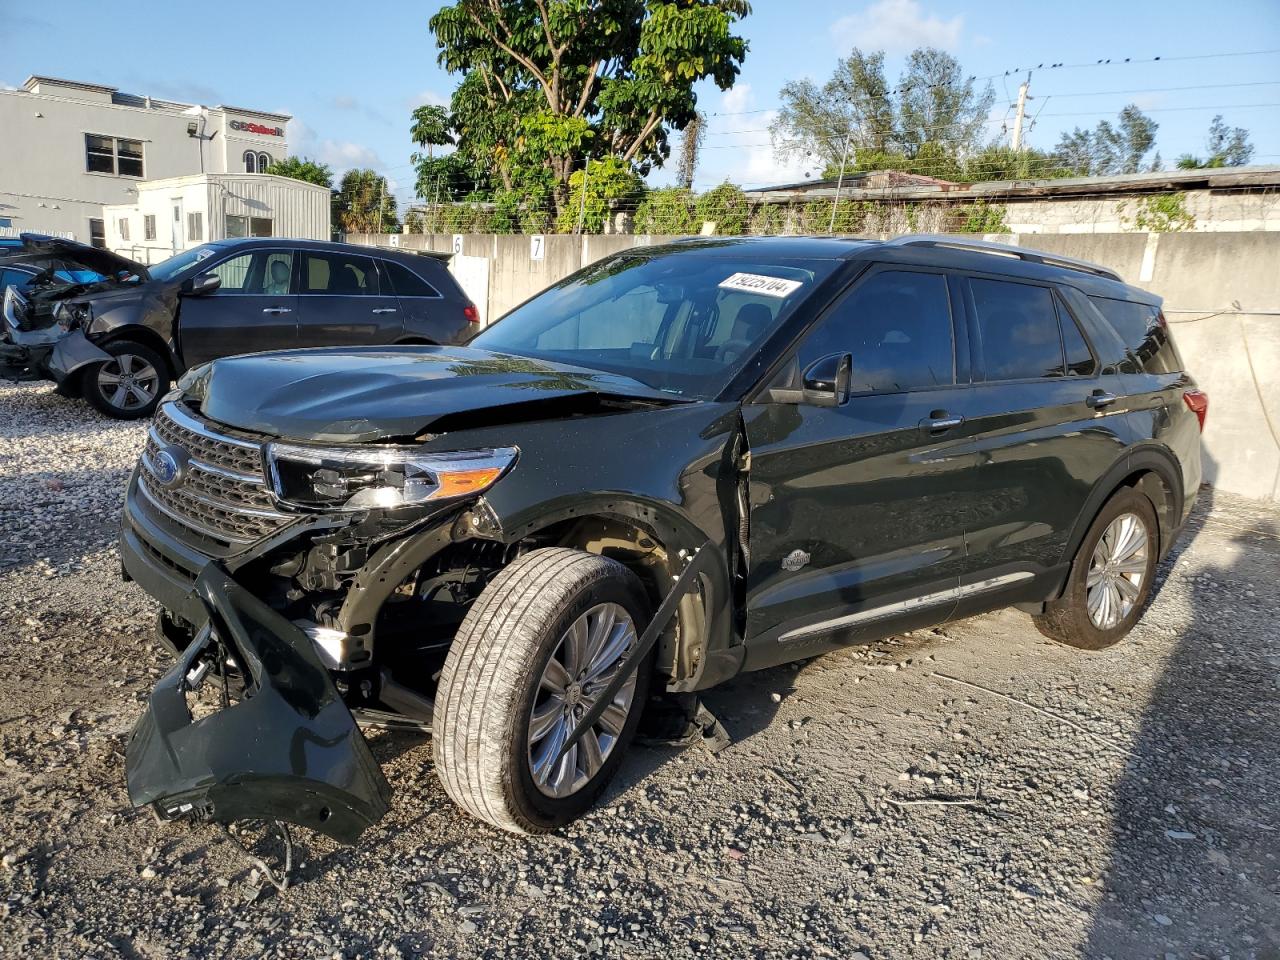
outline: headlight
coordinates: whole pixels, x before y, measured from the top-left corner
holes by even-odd
[[[518,453],[515,447],[439,453],[428,453],[412,447],[325,448],[274,442],[267,444],[266,451],[273,486],[278,500],[295,506],[343,511],[403,506],[478,494],[492,486],[515,461]]]

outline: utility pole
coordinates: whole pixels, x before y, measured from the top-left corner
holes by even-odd
[[[1030,98],[1028,93],[1031,76],[1031,71],[1028,71],[1027,78],[1019,87],[1015,119],[1011,144],[1012,150],[1016,152],[1022,148],[1022,135],[1026,104]]]
[[[845,172],[852,133],[852,123],[847,132],[842,154],[841,164],[835,196],[833,202],[832,210],[829,228],[829,233],[834,234],[835,230],[836,214],[842,186],[843,177]]]

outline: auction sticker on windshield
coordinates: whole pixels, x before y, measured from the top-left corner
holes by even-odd
[[[802,281],[799,281],[741,272],[733,274],[718,284],[720,288],[746,291],[768,296],[782,298],[786,297],[802,286]]]

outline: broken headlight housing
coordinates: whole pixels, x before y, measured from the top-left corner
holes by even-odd
[[[54,319],[60,328],[68,332],[78,328],[87,328],[92,320],[92,307],[87,303],[78,303],[63,301],[56,304],[53,310]]]
[[[519,452],[512,447],[438,453],[429,453],[413,447],[318,447],[272,441],[265,449],[274,492],[279,501],[293,506],[330,511],[351,511],[394,508],[478,494],[492,486],[514,463]]]

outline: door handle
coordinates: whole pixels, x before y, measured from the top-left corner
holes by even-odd
[[[373,315],[374,314],[388,314],[397,312],[397,308],[376,308],[371,311]]]
[[[264,314],[272,315],[287,314],[292,312],[292,308],[278,307],[269,307],[262,310]]]
[[[932,412],[930,416],[919,421],[919,426],[922,431],[930,433],[940,433],[950,430],[963,424],[964,416],[946,414],[946,411],[938,410]]]
[[[1096,409],[1104,408],[1120,399],[1115,395],[1099,389],[1094,391],[1085,401],[1087,406]]]

